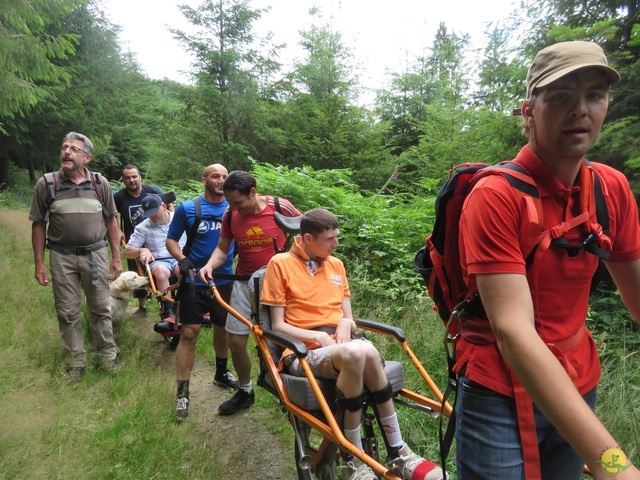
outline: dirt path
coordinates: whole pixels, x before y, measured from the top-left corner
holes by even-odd
[[[220,416],[217,412],[218,406],[232,396],[234,392],[217,386],[212,383],[214,371],[209,361],[197,355],[190,382],[190,394],[189,417],[185,420],[191,427],[195,426],[192,441],[200,445],[206,445],[213,455],[220,455],[220,461],[225,467],[223,473],[210,478],[259,479],[277,479],[292,480],[297,479],[294,461],[293,440],[287,441],[282,434],[274,433],[274,428],[286,430],[290,428],[275,398],[270,394],[256,385],[257,370],[253,372],[253,381],[256,394],[256,405],[233,416]],[[150,328],[145,328],[149,333],[144,335],[160,349],[166,349],[164,361],[167,375],[174,375],[175,355]],[[208,342],[212,338],[204,330],[199,341]],[[144,322],[149,325],[153,323],[152,311]],[[129,308],[132,313],[137,306]]]

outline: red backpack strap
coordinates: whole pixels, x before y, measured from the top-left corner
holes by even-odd
[[[588,232],[595,236],[595,241],[584,248],[591,253],[605,260],[608,259],[612,250],[612,241],[610,237],[610,227],[608,209],[606,199],[609,195],[608,190],[604,181],[593,164],[585,159],[585,170],[589,172],[592,188],[585,193],[589,197],[588,209],[590,216],[588,224]]]
[[[541,480],[540,455],[532,400],[512,370],[510,370],[518,421],[519,433],[522,446],[522,450],[525,476],[526,480]]]

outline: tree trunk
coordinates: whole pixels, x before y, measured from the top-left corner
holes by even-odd
[[[0,155],[0,190],[3,190],[11,185],[10,170],[10,165],[9,158],[4,155]]]

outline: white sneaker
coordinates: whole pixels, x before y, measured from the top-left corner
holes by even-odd
[[[349,457],[348,461],[343,462],[341,476],[341,480],[376,480],[378,478],[370,467],[355,457]]]
[[[412,451],[406,443],[398,450],[398,457],[389,462],[389,468],[392,469],[396,468],[404,480],[444,480],[442,469],[436,464],[424,459]],[[448,474],[446,478],[448,479]]]

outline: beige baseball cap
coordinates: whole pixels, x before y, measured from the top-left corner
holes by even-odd
[[[545,48],[538,53],[527,74],[527,98],[530,98],[535,89],[544,87],[564,76],[579,69],[594,67],[601,69],[608,79],[610,85],[617,84],[621,78],[618,72],[609,66],[605,53],[599,45],[593,42],[583,41],[570,41],[555,44]]]

